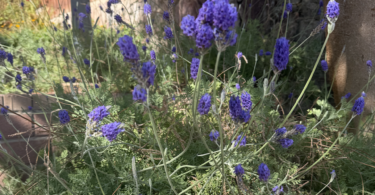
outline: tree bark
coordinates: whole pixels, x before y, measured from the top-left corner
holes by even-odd
[[[335,28],[328,41],[326,49],[326,56],[329,67],[329,78],[334,80],[333,89],[334,99],[337,106],[341,102],[341,97],[349,92],[352,94],[351,99],[357,99],[361,94],[355,95],[359,92],[361,92],[362,87],[366,85],[368,81],[369,75],[368,67],[366,65],[366,60],[371,60],[375,63],[375,46],[374,42],[375,36],[374,32],[375,24],[375,0],[363,0],[359,1],[355,0],[337,0],[340,6],[340,14],[336,24]],[[375,100],[375,85],[373,81],[367,91],[367,97],[365,97],[365,109],[363,114],[367,115],[374,110]],[[357,116],[354,122],[357,130],[360,122],[360,117]],[[329,1],[325,0],[325,6]],[[373,68],[371,75],[375,72]],[[356,134],[356,129],[352,131]]]

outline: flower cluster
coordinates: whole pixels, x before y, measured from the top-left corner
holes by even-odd
[[[133,96],[133,100],[136,101],[140,100],[142,102],[146,102],[147,100],[147,91],[145,89],[141,88],[138,86],[136,86],[136,88],[135,86],[132,94]]]
[[[98,122],[103,120],[103,118],[104,118],[110,114],[108,110],[111,107],[102,106],[98,106],[98,107],[92,110],[88,115],[89,119],[92,119],[90,120]]]
[[[165,11],[164,10],[163,16],[163,20],[167,21],[168,23],[170,21],[170,17],[169,12]]]
[[[188,15],[184,17],[183,17],[181,22],[181,26],[180,26],[183,31],[183,34],[187,35],[185,36],[189,36],[191,37],[195,35],[195,20],[194,16]]]
[[[233,140],[232,143],[234,142],[234,146],[235,148],[238,144],[239,142],[239,146],[245,146],[246,144],[246,136],[239,135],[236,140]],[[242,141],[241,139],[242,136]]]
[[[195,20],[193,16],[189,15],[184,16],[181,22],[181,28],[184,34],[190,37],[195,37],[196,45],[199,49],[206,49],[212,45],[211,41],[215,39],[219,50],[223,51],[228,45],[234,45],[236,42],[237,34],[232,30],[234,27],[237,20],[237,11],[235,7],[230,4],[227,0],[218,0],[216,1],[207,1],[203,3],[202,8],[200,8],[198,15]]]
[[[8,111],[9,107],[10,106],[6,106],[6,108],[2,107],[0,108],[0,112],[4,115],[6,115]]]
[[[66,76],[63,76],[62,78],[64,82],[70,82],[75,83],[77,79],[74,77],[73,76],[70,80],[70,78]]]
[[[326,16],[332,19],[336,19],[338,18],[340,9],[339,8],[339,3],[338,3],[334,0],[330,0],[327,5],[327,10],[326,14],[327,12]]]
[[[120,48],[121,54],[123,55],[124,59],[124,61],[138,61],[139,59],[139,55],[137,49],[138,48],[134,45],[133,40],[130,36],[126,35],[124,36],[119,38],[117,44]]]
[[[154,60],[152,61],[156,60],[156,55],[154,50],[151,50],[150,53],[151,60]]]
[[[78,28],[82,30],[83,33],[84,31],[84,23],[83,22],[84,18],[88,17],[85,15],[87,14],[81,13],[79,13],[78,16],[78,20],[79,24]]]
[[[240,122],[247,123],[251,117],[250,112],[250,111],[252,104],[250,94],[249,94],[246,92],[244,92],[241,96],[241,100],[239,96],[231,96],[229,103],[229,109],[231,118],[236,122]],[[242,104],[241,106],[241,101],[242,99]]]
[[[145,27],[146,33],[150,36],[153,34],[151,26],[146,24]]]
[[[284,127],[280,128],[275,130],[275,136],[272,138],[273,142],[279,143],[283,148],[289,148],[292,144],[293,146],[293,139],[290,139],[291,136],[304,133],[306,129],[306,127],[305,126],[301,124],[297,124],[291,131],[286,131],[288,130]]]
[[[365,101],[364,102],[364,97],[362,96],[357,99],[356,100],[352,108],[352,111],[354,115],[361,115],[364,109]]]
[[[150,15],[152,11],[151,6],[151,5],[146,2],[144,6],[144,12],[146,15]]]
[[[270,175],[270,171],[267,165],[263,163],[261,163],[258,168],[258,172],[257,170],[259,177],[259,179],[262,181],[267,182],[267,179],[268,181]]]
[[[241,165],[242,164],[237,164],[239,165],[235,166],[235,168],[234,172],[237,176],[241,177],[245,172]]]
[[[211,141],[215,141],[216,140],[219,138],[219,132],[215,130],[214,131],[213,129],[209,135]]]
[[[199,68],[200,60],[197,58],[192,58],[191,67],[191,77],[195,80],[197,77]]]
[[[206,94],[202,96],[200,100],[197,108],[198,112],[202,115],[208,114],[209,111],[211,106],[211,97],[207,92]]]
[[[326,72],[328,71],[328,65],[326,61],[324,60],[321,61],[321,66],[323,71]]]
[[[274,67],[278,70],[276,71],[280,72],[285,69],[286,69],[289,59],[289,41],[284,37],[280,37],[282,38],[277,39],[275,47],[274,60],[273,59]]]
[[[107,140],[111,142],[115,140],[116,139],[118,134],[126,130],[121,126],[123,126],[122,123],[118,122],[112,122],[114,123],[107,124],[102,126],[102,132],[103,136],[107,138]]]
[[[25,75],[28,75],[32,73],[33,71],[34,73],[34,68],[32,67],[23,66],[22,70]]]
[[[85,62],[83,63],[89,66],[90,66],[90,60],[89,60],[85,58],[83,61]]]
[[[174,37],[172,31],[170,27],[166,26],[165,25],[164,30],[165,34],[164,39],[172,39]]]
[[[154,85],[154,82],[156,70],[156,66],[154,64],[149,61],[144,63],[143,64],[142,68],[143,78],[146,80],[147,79],[146,83],[147,81],[148,86],[153,85]]]
[[[90,14],[91,13],[91,9],[89,4],[86,4],[85,9],[87,14]]]
[[[63,125],[68,123],[69,121],[70,123],[70,118],[68,112],[65,110],[61,110],[58,112],[58,116],[60,120],[60,123]]]

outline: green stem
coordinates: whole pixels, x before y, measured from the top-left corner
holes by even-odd
[[[148,102],[147,103],[146,107],[148,110],[149,116],[150,118],[154,133],[156,141],[157,141],[162,157],[164,169],[166,174],[166,176],[170,185],[172,190],[173,190],[175,194],[178,194],[174,187],[170,178],[169,175],[166,162],[167,162],[164,152],[163,146],[162,145],[160,141],[160,140],[156,127],[152,114],[150,110]],[[147,88],[147,96],[149,96],[149,91]],[[147,99],[149,99],[148,97]]]

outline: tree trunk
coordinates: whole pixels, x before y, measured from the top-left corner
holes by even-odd
[[[375,36],[374,32],[375,24],[375,0],[337,0],[340,6],[340,14],[333,32],[329,38],[326,49],[327,60],[329,67],[329,76],[331,80],[334,79],[333,88],[334,99],[337,106],[340,103],[341,97],[350,92],[352,95],[353,103],[361,94],[355,95],[360,92],[362,92],[362,88],[368,83],[369,73],[366,63],[367,60],[371,60],[375,63],[375,46],[374,42]],[[374,110],[375,100],[375,85],[373,81],[367,91],[364,89],[367,93],[367,97],[365,97],[365,110],[363,114],[367,115]],[[361,117],[357,116],[354,122],[357,130]],[[329,0],[325,0],[325,4],[326,6]],[[372,75],[375,70],[373,70],[371,74]],[[356,129],[351,132],[356,132]]]

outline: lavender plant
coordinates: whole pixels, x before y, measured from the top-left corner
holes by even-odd
[[[289,194],[304,192],[308,193],[323,192],[329,184],[337,181],[336,175],[344,175],[343,170],[339,170],[340,166],[349,166],[333,158],[341,155],[339,145],[359,141],[359,138],[342,136],[354,118],[362,115],[367,98],[364,93],[351,100],[347,97],[342,100],[340,109],[336,110],[327,103],[330,93],[324,90],[323,97],[305,116],[302,104],[305,94],[312,94],[311,81],[320,61],[325,79],[328,63],[320,58],[339,15],[339,5],[335,0],[330,1],[325,16],[328,23],[328,33],[313,67],[306,71],[309,75],[301,89],[284,89],[292,69],[287,67],[298,64],[294,55],[300,54],[300,46],[287,39],[287,28],[284,36],[270,36],[275,45],[261,48],[261,40],[251,40],[250,36],[261,37],[255,29],[258,24],[252,20],[237,28],[240,7],[235,7],[227,0],[205,1],[197,16],[186,15],[182,19],[180,27],[176,26],[173,10],[174,2],[168,0],[168,9],[159,13],[151,0],[141,2],[146,20],[135,28],[138,24],[128,23],[126,12],[119,12],[114,5],[125,7],[120,1],[108,0],[105,13],[117,22],[118,34],[104,33],[105,41],[101,42],[96,23],[91,34],[89,51],[79,49],[80,41],[75,40],[71,29],[67,28],[69,17],[64,17],[60,36],[55,35],[54,44],[62,46],[54,49],[43,45],[36,50],[38,63],[26,64],[18,57],[23,51],[11,52],[0,50],[0,67],[6,76],[12,78],[12,84],[25,94],[34,93],[51,97],[38,87],[41,80],[49,84],[58,100],[52,113],[55,123],[51,123],[49,135],[60,149],[55,156],[49,156],[49,151],[35,151],[44,162],[45,169],[31,169],[24,166],[30,177],[26,183],[33,186],[21,185],[20,190],[29,190],[31,194],[55,194],[67,192],[75,194],[217,194],[222,192],[234,194]],[[54,72],[50,66],[51,58],[55,58],[58,63],[58,79],[53,82],[48,80]],[[328,179],[322,183],[313,182],[314,188],[302,187],[309,177]],[[114,98],[112,93],[118,93],[117,85],[129,86],[124,97]],[[78,28],[83,31],[84,13],[72,13],[78,20]],[[282,13],[288,18],[292,10],[292,4],[285,2]],[[7,106],[2,104],[1,113],[11,122]],[[336,168],[327,177],[320,167]],[[14,158],[2,149],[1,153],[21,165],[21,160]],[[324,131],[329,131],[338,135],[327,139]],[[344,185],[341,180],[337,187],[332,185],[330,189],[337,190]],[[55,82],[65,83],[68,92]],[[85,5],[87,15],[92,11],[92,7]],[[351,116],[347,124],[344,119],[348,112]],[[5,69],[11,69],[15,75],[8,74]],[[29,105],[28,110],[36,110]],[[246,32],[245,26],[252,30]],[[372,67],[371,61],[366,64]],[[63,69],[61,63],[66,63]]]

